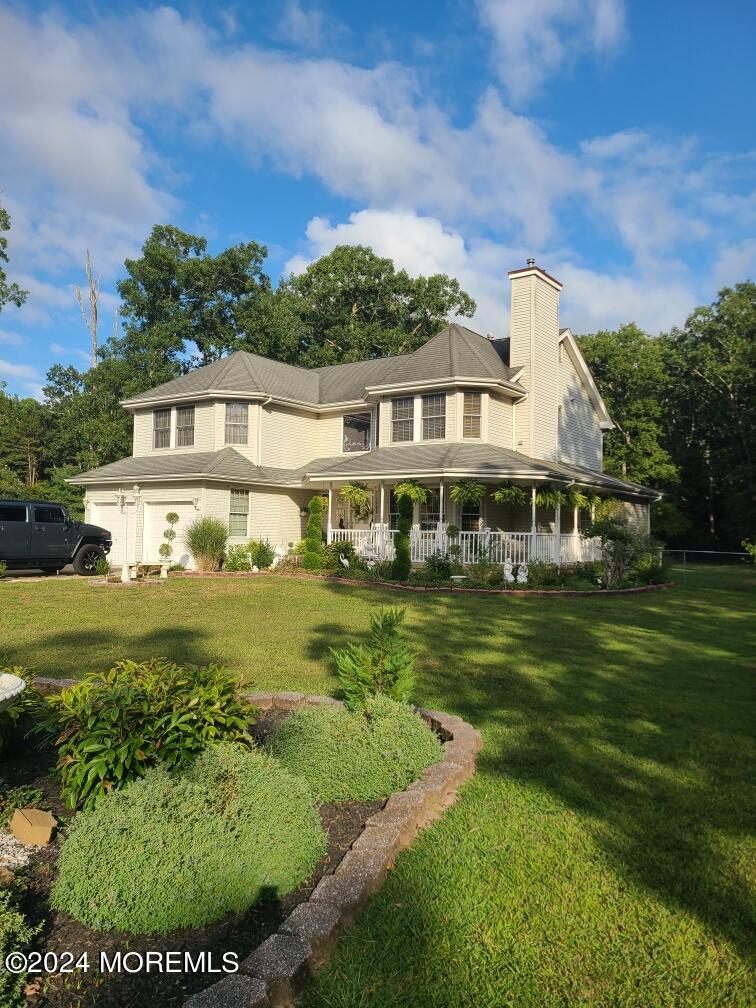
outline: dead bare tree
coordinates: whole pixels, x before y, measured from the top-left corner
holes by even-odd
[[[85,325],[91,337],[92,351],[92,369],[97,367],[97,336],[98,314],[99,278],[95,278],[92,269],[89,250],[86,250],[85,266],[88,288],[89,315],[87,314],[81,289],[78,285],[75,285],[75,291]]]

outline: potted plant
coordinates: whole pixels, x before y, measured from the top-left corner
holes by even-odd
[[[371,492],[363,482],[352,482],[344,485],[340,491],[340,496],[350,504],[354,519],[358,521],[365,520],[372,514],[373,506],[373,496]]]
[[[528,495],[526,489],[511,482],[505,482],[501,484],[492,492],[491,497],[494,502],[501,505],[525,506],[528,502]]]
[[[463,479],[451,485],[450,490],[450,498],[457,503],[463,504],[479,504],[482,500],[485,494],[485,486],[481,483],[473,479]]]

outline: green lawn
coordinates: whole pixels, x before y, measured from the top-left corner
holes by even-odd
[[[418,697],[426,705],[460,713],[484,733],[478,773],[453,809],[400,858],[385,887],[338,946],[334,959],[304,997],[306,1007],[429,1006],[436,1008],[550,1008],[554,1006],[744,1008],[756,1004],[756,987],[746,964],[753,951],[754,895],[753,780],[754,571],[742,568],[689,569],[685,588],[634,597],[561,599],[406,595],[297,580],[215,581],[176,579],[157,587],[96,588],[75,579],[0,585],[0,660],[34,667],[41,675],[74,676],[123,656],[167,655],[183,660],[223,659],[256,687],[332,691],[336,688],[327,649],[363,634],[371,604],[407,604],[414,641],[421,653]]]

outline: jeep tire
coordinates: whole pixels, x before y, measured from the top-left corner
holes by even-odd
[[[72,561],[74,569],[78,575],[91,576],[96,573],[95,566],[100,559],[105,559],[105,553],[103,549],[98,546],[90,544],[84,544],[77,552]]]

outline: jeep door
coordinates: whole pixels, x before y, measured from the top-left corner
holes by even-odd
[[[68,519],[63,508],[57,505],[30,505],[33,515],[31,526],[31,542],[30,557],[41,560],[69,560],[75,547],[77,534],[73,524]]]
[[[0,504],[0,560],[17,562],[26,559],[30,556],[30,532],[31,528],[28,518],[28,505],[21,503],[9,502]]]

